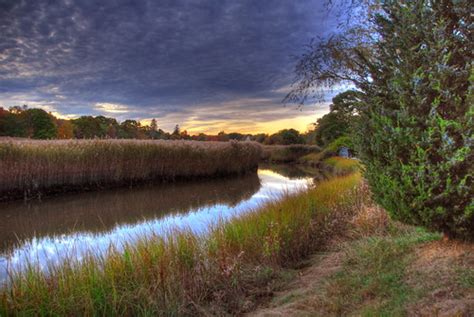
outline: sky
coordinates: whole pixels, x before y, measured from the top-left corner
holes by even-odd
[[[272,133],[284,128],[295,128],[304,132],[308,125],[328,111],[328,101],[311,104],[300,109],[294,104],[283,104],[282,100],[291,87],[294,77],[294,69],[297,59],[311,39],[329,34],[335,27],[334,19],[321,0],[125,0],[0,0],[0,106],[6,108],[17,105],[42,108],[62,118],[75,118],[82,115],[106,115],[120,120],[131,119],[140,120],[145,124],[155,117],[159,127],[169,131],[177,124],[190,133],[216,133],[220,131],[253,133],[260,132]]]

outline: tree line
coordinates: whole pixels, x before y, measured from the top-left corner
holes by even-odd
[[[76,119],[61,119],[42,109],[32,108],[25,106],[15,106],[8,109],[0,108],[0,136],[39,139],[92,139],[96,138],[105,139],[152,139],[175,140],[222,141],[237,140],[241,141],[248,140],[256,141],[263,144],[274,145],[304,144],[311,142],[311,133],[301,133],[294,129],[285,129],[273,134],[245,134],[236,132],[228,133],[222,131],[215,135],[202,133],[191,135],[177,124],[172,132],[167,132],[158,127],[157,119],[152,119],[149,125],[142,125],[138,120],[126,120],[120,123],[114,118],[102,116],[82,116]]]

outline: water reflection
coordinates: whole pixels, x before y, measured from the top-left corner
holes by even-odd
[[[259,206],[266,201],[285,192],[293,192],[301,189],[313,180],[308,174],[291,178],[280,174],[275,166],[266,166],[255,174],[236,178],[140,187],[131,189],[123,189],[63,196],[29,204],[13,203],[0,205],[0,281],[5,279],[7,267],[19,269],[29,261],[41,267],[48,263],[59,263],[65,256],[80,260],[83,255],[91,250],[99,254],[104,252],[112,245],[120,249],[124,242],[132,242],[143,235],[158,234],[172,227],[190,228],[197,233],[205,231],[210,223],[219,219],[224,219]]]
[[[18,242],[34,237],[38,238],[75,232],[93,232],[97,233],[111,230],[118,224],[130,224],[167,215],[183,213],[196,209],[219,204],[223,204],[231,207],[243,200],[249,199],[260,187],[260,182],[256,173],[244,176],[228,179],[220,179],[186,183],[176,183],[141,187],[126,189],[119,189],[89,193],[76,194],[47,199],[42,202],[35,201],[28,203],[19,202],[0,205],[0,252],[6,252],[14,247]]]
[[[303,178],[310,176],[318,180],[327,178],[327,172],[316,167],[306,165],[286,164],[275,164],[265,163],[260,165],[260,169],[268,169],[290,179],[294,179]]]

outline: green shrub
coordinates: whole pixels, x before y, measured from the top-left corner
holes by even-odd
[[[390,2],[384,6],[384,14],[377,15],[375,19],[381,39],[377,44],[373,55],[375,63],[381,66],[380,72],[371,85],[372,90],[365,94],[365,108],[361,109],[361,123],[358,130],[358,149],[366,169],[366,175],[377,202],[387,209],[394,218],[410,224],[420,225],[461,238],[474,238],[473,146],[474,113],[472,87],[474,76],[472,65],[474,48],[468,34],[472,19],[465,1],[447,4],[413,1],[402,5]]]
[[[346,135],[337,138],[321,151],[307,154],[299,158],[298,161],[299,163],[311,165],[318,165],[325,160],[338,155],[339,149],[344,146],[350,149],[351,152],[354,153],[354,146],[351,137]]]
[[[376,200],[395,218],[410,224],[421,225],[434,230],[439,230],[456,237],[474,239],[474,188],[473,184],[474,164],[473,148],[474,144],[473,68],[474,52],[474,42],[472,38],[472,1],[465,0],[451,1],[350,1],[360,7],[341,32],[311,45],[296,66],[299,83],[287,96],[286,100],[303,102],[310,101],[318,87],[344,82],[355,86],[358,92],[353,103],[358,117],[355,126],[357,156],[362,160],[368,180]]]
[[[353,152],[354,146],[354,145],[350,136],[345,135],[340,137],[339,137],[329,144],[324,150],[330,153],[337,154],[339,149],[342,147],[346,147],[352,150]]]

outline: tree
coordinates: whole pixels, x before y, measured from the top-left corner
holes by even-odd
[[[57,129],[54,123],[54,117],[45,111],[41,109],[29,109],[23,112],[24,116],[25,114],[27,125],[27,132],[28,136],[37,139],[51,139],[56,138],[57,134]]]
[[[159,137],[158,131],[158,127],[157,122],[155,118],[154,117],[151,121],[150,126],[150,138],[155,139]]]
[[[268,135],[263,133],[259,133],[261,134],[256,134],[254,137],[254,139],[255,141],[260,143],[264,143],[265,139],[268,138]]]
[[[111,124],[109,124],[108,128],[107,126],[106,137],[112,139],[113,139],[117,138],[118,134],[118,129],[117,125]]]
[[[70,139],[74,137],[74,127],[72,123],[68,120],[58,120],[57,124],[58,128],[57,133],[57,137],[60,139]]]
[[[421,225],[457,237],[474,239],[473,139],[474,114],[472,86],[474,79],[472,25],[471,2],[466,0],[452,1],[444,0],[387,1],[370,3],[365,27],[357,21],[341,33],[321,42],[313,44],[310,50],[303,55],[297,66],[298,86],[287,96],[287,100],[296,100],[303,103],[314,98],[313,90],[322,85],[330,85],[341,82],[349,82],[358,89],[360,101],[355,107],[361,119],[356,129],[355,141],[359,155],[365,166],[365,174],[377,202],[387,209],[392,217],[410,224]]]
[[[356,107],[359,101],[357,92],[353,90],[349,90],[335,96],[332,100],[332,104],[330,106],[330,112],[317,120],[315,127],[313,136],[312,136],[315,143],[320,146],[326,146],[335,140],[343,136],[347,136],[351,133],[351,129],[356,123],[358,117],[357,114]]]
[[[107,137],[111,137],[111,135],[109,135],[109,132],[112,132],[113,135],[113,130],[118,131],[116,130],[120,127],[116,119],[103,116],[97,116],[93,119],[98,123],[99,127],[99,130],[95,136],[98,137],[102,138]]]
[[[157,122],[155,118],[154,117],[151,121],[150,127],[153,132],[155,132],[159,129],[158,128]]]
[[[187,130],[185,130],[180,133],[180,138],[184,140],[188,140],[192,138],[191,137],[188,133]]]
[[[94,117],[90,116],[81,116],[80,118],[72,120],[74,128],[74,134],[76,138],[83,139],[89,139],[101,136],[102,131],[99,123]]]
[[[264,142],[266,144],[282,145],[299,144],[304,144],[305,142],[304,138],[297,130],[293,129],[283,129],[265,139]]]
[[[180,132],[180,128],[178,124],[176,124],[174,129],[171,135],[171,139],[175,139],[174,140],[182,138],[181,137]]]
[[[18,137],[25,136],[24,126],[20,120],[20,117],[1,107],[0,108],[0,136],[9,136]]]
[[[143,138],[141,131],[141,123],[135,120],[126,120],[120,124],[120,131],[119,136],[122,138],[132,139],[137,138]]]
[[[225,133],[225,131],[220,131],[217,136],[218,141],[224,142],[229,141],[229,138],[228,134]]]
[[[229,140],[237,140],[241,141],[245,139],[246,137],[246,136],[240,133],[234,132],[230,133],[228,135]]]

